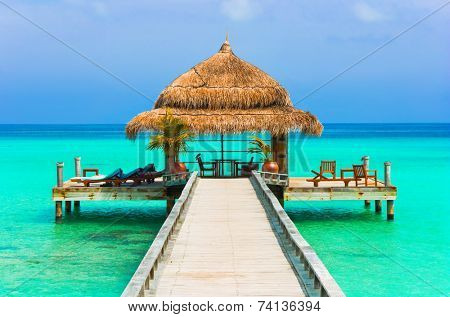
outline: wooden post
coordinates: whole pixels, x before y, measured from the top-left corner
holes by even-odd
[[[81,157],[76,157],[74,158],[75,164],[75,176],[77,177],[81,177],[82,173],[81,164]],[[80,202],[78,201],[74,201],[74,209],[75,211],[79,211],[80,206]],[[66,204],[66,213],[68,209],[67,208],[67,201]],[[69,211],[70,213],[70,209],[69,207]]]
[[[382,211],[382,207],[381,200],[375,200],[375,211],[376,213],[380,213]]]
[[[385,176],[384,179],[385,187],[389,187],[392,186],[391,181],[391,164],[390,162],[386,162],[384,163],[385,167],[384,172]]]
[[[81,177],[81,157],[76,157],[74,158],[75,166],[75,176],[77,177]]]
[[[71,211],[71,201],[65,201],[65,211],[66,213],[70,213]]]
[[[387,220],[393,220],[394,218],[394,201],[392,200],[387,200]]]
[[[58,162],[57,165],[57,187],[63,187],[63,171],[64,163],[62,162]],[[57,221],[61,219],[62,217],[62,201],[56,201],[55,204],[55,218]]]
[[[55,204],[55,216],[56,220],[62,219],[62,201],[56,201]]]
[[[370,157],[368,156],[364,156],[360,159],[364,162],[363,163],[365,170],[369,170],[369,163]],[[370,200],[365,200],[365,207],[370,207]]]
[[[273,160],[278,163],[279,169],[279,173],[282,174],[287,174],[288,172],[288,134],[281,134],[283,135],[276,136],[272,136],[272,150]]]
[[[389,162],[385,162],[384,164],[385,166],[384,173],[385,178],[384,176],[385,187],[389,187],[392,186],[391,179],[391,163]],[[394,201],[392,200],[387,200],[387,220],[393,220],[394,218]]]
[[[368,156],[364,156],[360,159],[363,161],[363,164],[366,170],[370,169],[369,168],[369,163],[370,157]]]
[[[57,165],[57,187],[63,187],[63,171],[64,163],[62,162],[58,162]]]

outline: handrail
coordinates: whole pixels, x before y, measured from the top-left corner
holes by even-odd
[[[303,263],[305,270],[309,272],[309,277],[314,280],[314,288],[320,289],[320,296],[337,297],[344,297],[345,295],[313,249],[305,239],[301,235],[294,224],[285,211],[275,196],[263,180],[258,172],[252,171],[251,181],[257,193],[261,193],[263,198],[271,210],[269,210],[277,219],[286,237],[292,244],[295,250],[295,255],[300,257],[300,261]]]
[[[166,219],[158,233],[136,271],[123,292],[121,296],[124,297],[139,297],[144,296],[144,292],[150,288],[150,284],[154,277],[161,257],[164,253],[171,237],[189,198],[189,196],[196,181],[198,172],[196,171],[192,173],[179,198],[175,204],[169,215]]]

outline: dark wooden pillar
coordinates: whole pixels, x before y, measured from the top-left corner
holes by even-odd
[[[381,200],[375,200],[375,212],[377,213],[381,213],[382,209],[382,205]]]
[[[283,174],[287,174],[288,172],[288,134],[285,134],[277,136],[272,136],[272,153],[274,161],[278,163],[279,169],[279,173]]]
[[[394,220],[394,201],[392,200],[387,200],[387,220]]]
[[[269,188],[275,196],[283,208],[284,208],[284,187],[275,185],[268,185]]]
[[[175,198],[171,197],[167,197],[166,208],[166,215],[168,216],[172,210],[175,204]]]
[[[71,205],[72,207],[71,202],[72,201],[65,201],[65,211],[66,213],[70,213],[71,211]]]

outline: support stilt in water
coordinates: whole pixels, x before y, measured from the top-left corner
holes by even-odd
[[[70,213],[71,211],[71,206],[72,208],[71,201],[65,201],[65,211],[66,213]]]
[[[387,200],[387,220],[393,220],[394,218],[394,201],[392,200]]]
[[[381,213],[382,209],[382,207],[381,200],[375,200],[375,212],[377,213]]]
[[[279,202],[282,207],[284,208],[284,188],[279,186],[273,185],[268,185],[269,188],[275,196]]]
[[[63,187],[63,171],[64,163],[62,162],[58,162],[57,165],[57,187]],[[55,218],[58,223],[62,218],[62,201],[56,201],[55,204]]]
[[[56,201],[55,204],[55,216],[56,220],[62,219],[62,201]]]
[[[168,198],[166,202],[166,215],[169,215],[175,204],[175,199],[173,198]]]
[[[390,162],[386,162],[384,163],[385,167],[385,186],[387,187],[392,186],[391,181],[391,164]],[[394,201],[392,200],[387,200],[387,220],[393,220],[394,218]]]
[[[75,211],[79,211],[80,209],[80,201],[74,201],[74,209]]]
[[[369,163],[370,157],[368,156],[364,156],[360,159],[363,161],[364,168],[367,170],[369,170]],[[364,204],[366,208],[370,207],[370,200],[365,200],[365,204]]]

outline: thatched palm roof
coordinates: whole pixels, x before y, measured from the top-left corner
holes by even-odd
[[[141,131],[157,129],[157,121],[169,108],[173,115],[182,117],[193,131],[200,133],[235,133],[247,131],[270,131],[274,136],[294,130],[303,132],[307,134],[320,135],[323,128],[321,124],[314,115],[294,108],[287,91],[276,81],[262,70],[239,58],[234,54],[227,39],[215,55],[193,67],[188,71],[177,78],[160,93],[153,110],[141,113],[132,119],[128,124],[126,128],[127,135],[132,139]]]

